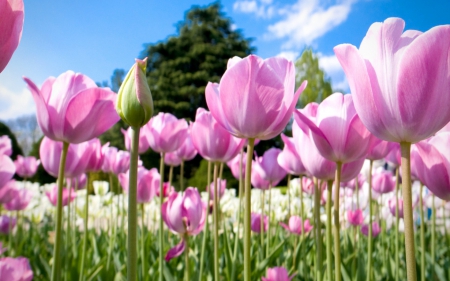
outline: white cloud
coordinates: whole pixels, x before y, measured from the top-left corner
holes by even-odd
[[[10,90],[5,87],[0,85],[0,120],[4,120],[13,119],[23,115],[28,115],[36,112],[34,101],[31,94],[29,90],[25,87],[19,92],[14,92]]]
[[[336,56],[334,55],[332,55],[326,56],[320,53],[318,53],[319,60],[319,64],[322,69],[326,71],[325,72],[330,74],[333,73],[340,72],[344,73],[343,72],[342,68]]]
[[[355,0],[343,0],[330,6],[326,6],[319,0],[299,0],[294,5],[287,6],[282,9],[278,10],[278,14],[282,16],[282,19],[268,27],[268,31],[267,38],[286,38],[287,40],[282,47],[286,49],[296,47],[300,47],[306,44],[311,44],[315,39],[319,38],[346,20],[351,10],[351,6]]]
[[[238,12],[250,14],[254,14],[258,17],[265,18],[271,18],[273,15],[274,17],[275,9],[271,4],[272,4],[272,0],[260,0],[260,4],[258,1],[254,0],[237,0],[233,5],[233,9]]]
[[[297,58],[298,58],[300,54],[299,52],[291,51],[284,51],[276,55],[276,57],[282,57],[293,62],[295,62]]]

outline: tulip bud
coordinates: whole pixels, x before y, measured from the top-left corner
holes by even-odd
[[[119,90],[118,97],[118,101],[116,106],[116,110],[120,117],[129,125],[133,127],[141,127],[149,121],[153,114],[153,102],[150,90],[146,78],[146,69],[147,57],[143,60],[136,59],[136,62],[130,70],[127,75]]]

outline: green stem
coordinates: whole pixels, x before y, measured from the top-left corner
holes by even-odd
[[[326,212],[327,216],[326,229],[326,242],[327,264],[327,275],[328,281],[332,281],[332,227],[332,216],[331,212],[332,196],[332,192],[333,180],[328,180],[327,183],[327,193]]]
[[[436,237],[436,213],[435,200],[435,196],[436,195],[432,194],[432,219],[431,246],[431,267],[432,265],[431,273],[431,277],[434,277],[435,267],[435,261],[436,257],[435,253]]]
[[[261,204],[261,210],[260,229],[260,241],[261,245],[260,246],[262,250],[261,253],[261,262],[264,258],[264,224],[265,206],[265,190],[261,190],[261,194],[260,198]]]
[[[323,278],[322,275],[323,258],[322,251],[323,246],[321,230],[320,211],[320,207],[321,193],[318,182],[317,178],[314,178],[314,220],[315,220],[314,227],[314,232],[316,240],[316,281],[322,281]]]
[[[300,177],[300,211],[301,225],[301,233],[303,238],[305,236],[304,229],[304,221],[303,204],[303,190],[302,177]],[[319,201],[319,205],[320,207],[320,203]]]
[[[141,212],[141,254],[142,272],[142,276],[144,280],[146,280],[147,272],[146,267],[145,250],[144,252],[145,246],[145,238],[146,240],[145,231],[145,214],[144,203],[140,204]]]
[[[82,253],[82,257],[81,261],[80,272],[79,281],[83,281],[84,279],[84,270],[86,254],[87,245],[88,233],[88,222],[89,202],[89,188],[91,184],[91,181],[92,175],[89,171],[87,174],[87,182],[85,199],[84,214],[85,216],[84,221],[84,225]]]
[[[407,142],[400,142],[401,150],[401,155],[402,177],[402,188],[404,214],[405,236],[406,259],[407,271],[407,281],[417,281],[416,263],[415,254],[414,247],[415,249],[414,240],[414,227],[413,220],[412,197],[411,178],[410,163],[410,153],[411,143]]]
[[[52,275],[51,280],[53,281],[60,280],[61,274],[61,261],[62,225],[62,197],[64,177],[65,167],[67,154],[69,146],[69,143],[63,141],[63,146],[60,161],[58,177],[58,193],[56,213],[56,218],[55,241],[55,245],[53,255],[53,261],[54,261],[52,269]]]
[[[421,226],[420,233],[421,253],[421,281],[425,281],[425,232],[425,228],[424,230],[425,225],[424,221],[425,217],[424,218],[423,203],[423,196],[422,198],[423,190],[423,185],[424,184],[420,183],[420,193],[419,198],[420,216]]]
[[[163,229],[164,225],[163,222],[162,215],[160,215],[159,220],[159,231],[158,229],[159,236],[158,234],[159,240],[159,281],[163,281],[163,266],[164,261],[163,254],[164,248],[163,233]],[[159,201],[160,207],[159,205],[160,211],[162,208],[163,200],[163,196],[164,174],[164,161],[165,153],[163,152],[161,153],[160,164],[160,188]]]
[[[214,280],[219,280],[219,253],[218,242],[219,236],[218,232],[219,226],[218,205],[219,207],[218,192],[218,187],[217,189],[218,181],[218,173],[219,165],[216,161],[216,163],[214,163],[214,177],[213,175],[214,183],[213,208],[214,228]]]
[[[369,194],[368,198],[369,210],[369,220],[368,229],[369,227],[368,236],[368,250],[367,271],[367,280],[370,281],[372,280],[372,257],[373,247],[372,226],[373,209],[372,198],[372,178],[373,160],[368,160],[370,161],[369,170],[368,184],[369,184],[368,192]]]
[[[266,251],[266,258],[270,257],[269,256],[270,246],[270,240],[271,218],[271,205],[272,191],[271,193],[272,184],[270,183],[268,191],[269,195],[269,200],[268,204],[269,208],[267,216],[268,216],[268,227],[266,238],[267,236]],[[264,217],[261,218],[264,219]]]
[[[291,201],[290,188],[291,174],[288,174],[287,177],[287,186],[286,191],[288,195],[288,216],[290,219],[291,215]],[[300,181],[301,183],[301,180]]]
[[[169,169],[169,187],[173,186],[172,185],[173,173],[173,168],[175,168],[171,165]]]
[[[252,162],[254,145],[254,141],[253,137],[248,139],[247,154],[247,158],[245,180],[245,203],[244,212],[245,210],[244,219],[244,281],[251,281],[251,275],[252,271],[251,266],[251,256],[250,252],[251,246],[251,174]]]
[[[207,208],[206,219],[203,234],[203,238],[201,251],[200,260],[199,281],[201,281],[203,276],[204,267],[205,261],[204,256],[206,247],[206,243],[208,234],[209,226],[209,219],[208,221],[209,210],[210,194],[208,191],[208,204]],[[211,163],[210,160],[208,163],[207,180],[208,185],[211,181]]]
[[[400,270],[399,265],[399,209],[397,203],[396,205],[396,213],[395,218],[396,216],[395,235],[395,281],[399,281],[399,274]],[[395,194],[395,198],[396,202],[398,202],[399,182],[400,182],[399,173],[399,166],[396,170],[396,181]]]
[[[114,234],[113,233],[110,237],[108,254],[107,263],[106,269],[109,270],[109,267],[112,253],[113,245],[113,238]],[[110,220],[109,224],[113,224],[114,223],[113,214],[113,202],[112,200],[110,207]],[[112,195],[113,180],[112,179],[112,173],[109,173],[109,179],[110,191]]]
[[[182,160],[180,166],[180,191],[184,191],[184,160]]]
[[[132,134],[131,139],[131,152],[130,159],[129,180],[128,203],[128,234],[127,241],[128,245],[127,249],[128,253],[127,258],[127,271],[128,281],[136,281],[137,279],[137,209],[137,178],[138,156],[138,152],[139,138],[140,128],[131,127]]]
[[[335,260],[335,281],[341,281],[341,266],[340,243],[340,226],[339,211],[340,213],[339,205],[340,192],[339,194],[340,187],[341,173],[342,162],[336,162],[336,166],[335,187],[334,216],[334,238]]]
[[[184,238],[185,240],[186,247],[184,253],[185,251],[185,269],[184,271],[185,275],[185,279],[186,281],[190,281],[190,275],[189,258],[189,236],[187,235],[186,234]]]
[[[231,278],[230,280],[235,280],[236,278],[237,255],[239,237],[241,221],[242,200],[243,190],[243,175],[242,170],[243,154],[243,150],[242,148],[240,153],[239,172],[239,192],[238,190],[239,198],[239,207],[237,215],[237,231],[235,234],[234,250],[233,254],[233,258]]]

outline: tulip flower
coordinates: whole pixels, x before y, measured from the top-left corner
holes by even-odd
[[[12,148],[11,139],[6,135],[2,135],[4,136],[0,136],[0,155],[12,156]]]
[[[282,152],[278,154],[277,160],[279,165],[288,173],[294,175],[303,175],[307,173],[305,168],[295,147],[294,139],[288,137],[281,133],[281,137],[284,143],[284,147]]]
[[[0,233],[5,234],[9,234],[9,231],[13,229],[16,225],[16,221],[17,222],[15,218],[4,215],[0,216]]]
[[[362,174],[358,174],[355,178],[347,182],[342,182],[341,185],[352,190],[355,190],[356,186],[356,180],[357,182],[359,190],[363,186],[366,181],[365,176]]]
[[[427,138],[437,132],[450,121],[450,113],[448,109],[450,105],[450,78],[448,74],[450,67],[450,58],[448,54],[450,46],[450,25],[437,26],[424,33],[412,30],[404,31],[405,22],[399,18],[390,18],[381,23],[372,24],[361,44],[359,50],[354,46],[347,44],[339,45],[334,48],[337,57],[340,62],[349,81],[350,88],[355,97],[355,107],[360,115],[362,121],[372,134],[381,139],[400,143],[402,147],[402,156],[408,164],[402,165],[404,170],[402,187],[405,204],[405,242],[407,254],[407,275],[409,280],[416,280],[414,249],[414,235],[411,198],[411,185],[409,169],[410,149],[411,144]]]
[[[155,195],[158,188],[159,188],[160,176],[156,168],[152,168],[151,170],[147,170],[143,167],[138,167],[137,186],[137,203],[139,204],[146,203],[150,202]],[[123,186],[124,191],[128,193],[129,182],[128,173],[122,173],[118,175],[119,182]]]
[[[181,243],[169,250],[165,258],[166,261],[170,261],[172,258],[177,257],[185,250],[186,242],[189,236],[196,235],[201,232],[204,226],[206,218],[206,209],[196,188],[188,187],[185,192],[181,195],[175,192],[171,193],[168,200],[162,204],[162,218],[171,231],[180,235],[182,239]]]
[[[381,231],[381,229],[378,223],[379,222],[373,222],[372,225],[372,237],[374,237],[378,236]],[[369,226],[366,224],[364,224],[361,228],[361,232],[366,236],[370,235],[369,234]]]
[[[169,197],[174,191],[175,193],[175,188],[167,182],[164,182],[163,185],[163,192],[162,197],[165,198]],[[156,190],[156,196],[160,197],[160,191],[158,187]]]
[[[310,223],[308,219],[304,221],[304,224],[299,216],[291,216],[289,220],[289,224],[287,225],[283,223],[280,223],[281,226],[293,234],[300,235],[303,233],[308,233],[312,230],[313,226]],[[303,227],[302,229],[302,225],[303,223]]]
[[[268,228],[268,218],[265,214],[264,217],[263,222],[261,222],[261,214],[257,213],[252,213],[251,216],[251,229],[252,231],[257,233],[261,233],[261,229],[263,229],[264,232],[266,232]],[[260,226],[263,224],[263,227]]]
[[[348,210],[347,213],[347,218],[349,223],[354,226],[361,226],[364,220],[362,210],[358,209],[353,211],[352,210]]]
[[[233,176],[238,180],[240,179],[240,174],[239,176],[240,171],[239,170],[242,164],[242,177],[245,177],[245,172],[246,162],[243,160],[246,159],[246,153],[243,153],[242,157],[241,159],[241,154],[238,154],[233,158],[227,162],[227,165],[230,169]]]
[[[92,184],[94,191],[95,194],[101,196],[105,196],[109,191],[110,190],[109,183],[105,181],[93,181]],[[125,174],[119,174],[118,177],[120,183],[122,184],[122,181],[121,176]],[[128,185],[127,188],[128,190]]]
[[[103,162],[104,157],[103,152],[103,147],[105,147],[109,145],[110,144],[104,144],[106,145],[102,147],[100,140],[98,138],[94,138],[87,143],[89,144],[87,148],[87,149],[91,151],[90,156],[87,160],[87,164],[85,170],[85,172],[97,172],[101,170]]]
[[[288,276],[288,271],[283,267],[275,267],[273,268],[268,268],[267,271],[267,275],[266,277],[262,277],[261,281],[291,281],[294,277],[294,275]]]
[[[189,130],[185,140],[183,143],[175,152],[178,156],[178,157],[184,161],[188,161],[193,159],[197,154],[197,151],[194,146],[192,140],[190,129]]]
[[[254,161],[252,165],[251,182],[252,186],[256,188],[263,190],[268,190],[270,187],[270,181],[266,180],[264,177],[265,174],[263,170],[260,166],[260,164],[258,161]]]
[[[30,266],[28,258],[22,257],[13,258],[9,257],[0,258],[0,276],[2,280],[13,281],[31,281],[33,278],[33,272]]]
[[[32,156],[24,157],[20,155],[18,155],[16,161],[15,159],[14,163],[16,167],[16,172],[20,177],[25,178],[29,178],[33,176],[35,174],[40,163],[40,160],[38,160],[34,157]]]
[[[395,198],[393,198],[388,201],[388,203],[389,209],[392,215],[395,216],[396,216],[396,205]],[[403,218],[403,201],[402,199],[398,199],[398,214],[400,218]]]
[[[32,198],[32,194],[30,190],[24,189],[15,189],[15,191],[13,191],[14,197],[13,195],[13,199],[4,205],[5,209],[11,211],[20,211],[26,209]]]
[[[388,154],[386,155],[385,160],[389,163],[393,165],[397,168],[400,166],[401,162],[401,158],[400,145],[397,143],[393,143],[390,148],[390,150]]]
[[[80,190],[85,188],[87,184],[87,177],[85,173],[84,173],[80,175],[80,176],[72,178],[66,178],[67,187],[68,186],[75,188],[76,190]]]
[[[71,190],[70,192],[68,188],[63,188],[62,193],[62,206],[66,206],[75,199],[76,195],[75,191]],[[49,191],[45,192],[46,195],[50,202],[53,206],[57,206],[57,204],[58,186],[55,184],[53,184],[50,189]],[[70,193],[70,198],[69,196]]]
[[[171,153],[166,153],[164,157],[164,163],[169,166],[175,167],[180,165],[182,161],[182,159],[175,153],[177,152],[169,152]]]
[[[0,204],[5,204],[9,202],[14,198],[15,194],[14,190],[16,190],[16,184],[15,180],[11,180],[7,182],[6,182],[3,187],[0,188]]]
[[[395,179],[390,171],[383,170],[383,171],[374,174],[373,177],[372,182],[372,186],[373,190],[380,194],[383,194],[391,192],[395,189]]]
[[[2,188],[13,176],[15,172],[15,166],[12,160],[6,155],[1,155],[0,153],[0,188]]]
[[[255,161],[259,162],[258,167],[262,169],[264,179],[270,182],[271,186],[276,186],[286,175],[286,170],[278,164],[277,160],[278,156],[282,151],[277,148],[271,148],[267,151],[260,157],[255,157]]]
[[[218,191],[218,197],[219,199],[222,198],[225,193],[227,183],[226,179],[222,179],[218,178],[217,181]],[[214,182],[213,182],[208,186],[207,187],[207,192],[209,192],[211,200],[214,198]]]
[[[152,118],[146,126],[147,126],[149,130],[148,141],[152,149],[157,152],[162,153],[172,152],[176,150],[181,147],[185,140],[187,136],[188,132],[188,127],[187,122],[183,119],[178,119],[170,113],[162,113],[162,112]]]
[[[147,127],[141,127],[139,136],[139,140],[138,153],[141,154],[145,153],[149,148],[150,146],[148,142],[148,134],[149,132]],[[131,149],[131,141],[132,129],[130,126],[127,130],[121,129],[121,131],[124,137],[125,145],[126,148],[129,152]]]
[[[24,4],[22,0],[2,0],[0,3],[0,18],[2,19],[0,22],[0,34],[3,34],[0,38],[0,73],[3,71],[10,60],[20,41],[22,34],[24,19]]]

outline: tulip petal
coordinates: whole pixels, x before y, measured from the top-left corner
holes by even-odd
[[[174,247],[170,249],[167,253],[165,257],[165,261],[168,262],[173,258],[180,256],[184,251],[185,249],[186,243],[184,239],[182,239],[181,242]]]
[[[14,174],[16,169],[14,163],[8,156],[4,155],[0,155],[0,188],[1,188],[12,178]]]

